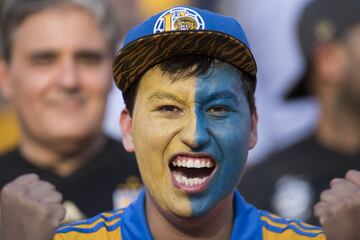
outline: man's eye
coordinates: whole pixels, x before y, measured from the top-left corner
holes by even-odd
[[[78,58],[80,62],[81,62],[88,65],[95,65],[101,62],[103,58],[99,55],[84,55]]]
[[[104,55],[100,53],[96,52],[92,52],[88,51],[90,52],[82,52],[77,54],[76,57],[77,61],[84,64],[89,65],[96,65],[102,62],[104,58]]]
[[[175,106],[171,105],[164,105],[157,108],[157,110],[161,112],[170,112],[168,113],[172,112],[171,113],[181,112],[181,109]]]
[[[207,112],[212,115],[218,116],[222,116],[228,113],[228,112],[232,112],[230,111],[232,110],[227,107],[219,105],[220,106],[214,106],[208,109]]]
[[[31,58],[31,61],[33,65],[48,65],[53,63],[54,61],[55,63],[56,57],[53,55],[38,55],[40,56],[35,56]]]

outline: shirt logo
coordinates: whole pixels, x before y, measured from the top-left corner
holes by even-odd
[[[159,33],[166,31],[180,31],[197,30],[201,30],[205,29],[205,23],[202,17],[195,11],[191,9],[184,7],[177,7],[169,10],[163,13],[158,19],[155,24],[154,29],[154,34]]]

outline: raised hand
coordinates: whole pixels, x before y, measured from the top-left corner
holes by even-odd
[[[37,175],[33,174],[26,174],[9,183],[2,189],[0,198],[1,210],[1,221],[4,240],[47,240],[51,239],[57,227],[65,216],[65,208],[61,205],[62,195],[58,192],[57,192],[54,186],[47,182],[41,181]]]
[[[323,191],[320,197],[320,202],[315,205],[315,214],[319,219],[320,222],[323,227],[328,240],[360,240],[360,171],[352,170],[346,173],[345,179],[334,179],[330,185],[330,189]]]

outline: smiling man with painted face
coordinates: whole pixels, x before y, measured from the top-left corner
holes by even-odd
[[[234,191],[242,175],[249,150],[255,146],[257,139],[257,115],[254,102],[254,94],[256,82],[256,63],[249,49],[247,40],[241,26],[234,19],[206,11],[187,7],[177,7],[156,15],[130,31],[125,41],[125,46],[119,51],[114,62],[114,75],[117,85],[123,92],[127,109],[122,112],[120,122],[123,132],[123,144],[129,152],[135,151],[141,174],[146,187],[135,204],[129,208],[110,215],[101,215],[89,221],[58,228],[57,239],[71,239],[75,236],[87,237],[87,232],[97,231],[99,238],[104,228],[99,230],[99,223],[106,225],[108,230],[120,225],[122,231],[111,231],[115,239],[222,239],[272,239],[293,236],[293,239],[324,239],[321,229],[289,222],[259,211],[244,201],[238,192]]]
[[[254,94],[256,82],[256,65],[243,30],[239,23],[233,19],[210,12],[190,7],[176,7],[154,16],[131,30],[126,39],[123,47],[116,56],[114,63],[114,75],[117,86],[122,90],[127,108],[121,113],[120,122],[123,132],[123,142],[126,150],[135,153],[145,186],[137,200],[127,208],[98,215],[90,219],[59,227],[54,240],[81,240],[90,239],[113,240],[163,240],[207,239],[258,240],[298,240],[325,239],[322,229],[293,220],[287,220],[257,209],[244,201],[240,194],[235,190],[243,172],[249,150],[255,146],[257,139],[257,116],[254,100]],[[333,181],[334,188],[327,192],[327,198],[319,205],[317,214],[325,228],[329,240],[356,240],[346,233],[356,233],[356,219],[360,214],[360,202],[351,196],[360,195],[360,172],[353,171],[344,179]],[[48,218],[56,221],[56,215],[48,210]],[[339,217],[335,217],[340,212]]]
[[[247,151],[255,145],[256,139],[256,112],[251,112],[247,103],[246,94],[242,81],[249,81],[241,72],[229,64],[200,56],[177,56],[160,64],[146,72],[138,86],[136,101],[132,113],[124,111],[121,118],[123,129],[126,134],[125,145],[128,150],[136,149],[137,157],[142,174],[145,179],[149,191],[147,195],[152,204],[159,204],[162,209],[184,217],[195,217],[203,215],[212,209],[225,198],[229,198],[229,202],[231,206],[231,195],[239,180],[247,155]],[[200,69],[192,68],[181,68],[183,72],[179,71],[178,66],[185,65],[203,67],[203,74]],[[178,71],[175,75],[170,72]]]

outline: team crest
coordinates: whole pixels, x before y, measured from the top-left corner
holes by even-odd
[[[191,9],[184,7],[177,7],[169,10],[163,13],[158,19],[155,24],[154,29],[154,33],[160,33],[166,31],[181,31],[196,30],[200,30],[205,29],[205,23],[202,17],[195,11]]]

